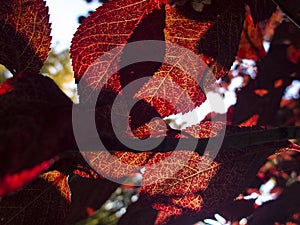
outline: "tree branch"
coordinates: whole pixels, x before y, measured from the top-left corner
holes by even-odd
[[[298,8],[293,6],[293,7],[289,5],[286,1],[282,0],[273,0],[274,3],[280,7],[280,8],[286,15],[291,21],[292,22],[300,29],[300,17],[299,13],[300,13]]]
[[[245,147],[258,145],[272,143],[278,143],[286,141],[290,139],[300,138],[300,127],[289,127],[282,127],[270,129],[250,131],[248,130],[231,135],[225,135],[223,141],[220,136],[209,138],[198,139],[189,137],[190,138],[181,138],[181,139],[170,137],[166,137],[162,140],[160,144],[147,152],[167,152],[174,151],[174,149],[185,150],[194,150],[202,155],[209,141],[211,149],[220,147],[220,140],[221,142],[221,148],[241,148]],[[121,152],[133,152],[137,153],[142,151],[135,150],[125,145],[120,142],[115,138],[105,138],[101,140],[104,144],[107,151],[114,152],[118,151]],[[105,151],[105,149],[99,149],[97,144],[92,144],[100,142],[98,140],[93,140],[89,139],[91,140],[86,140],[87,145],[86,151]],[[158,138],[150,138],[146,139],[149,141],[158,142]],[[132,142],[139,141],[138,139],[128,138],[128,140]]]

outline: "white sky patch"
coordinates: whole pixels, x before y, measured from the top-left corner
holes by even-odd
[[[72,37],[76,30],[79,25],[78,21],[78,17],[82,15],[87,15],[88,11],[95,10],[101,4],[96,1],[88,4],[83,0],[46,0],[46,5],[49,7],[50,21],[52,23],[51,28],[52,28],[51,35],[52,36],[51,47],[55,49],[58,52],[65,50],[70,48]]]
[[[286,99],[290,99],[294,98],[295,99],[299,98],[300,86],[300,81],[296,80],[295,79],[289,87],[288,86],[284,95],[285,100]]]
[[[189,112],[182,115],[182,113],[181,113],[164,118],[165,119],[173,119],[177,125],[182,124],[181,130],[182,129],[197,124],[205,118],[210,112],[214,112],[218,113],[223,114],[227,112],[228,107],[229,107],[236,102],[235,97],[234,97],[230,95],[235,95],[234,93],[226,92],[225,97],[225,98],[220,95],[219,93],[213,92],[208,92],[206,96],[207,100],[200,105],[200,106]],[[228,94],[227,98],[226,94]]]

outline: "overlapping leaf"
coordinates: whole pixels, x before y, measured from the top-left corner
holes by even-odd
[[[22,74],[18,74],[4,83],[0,87],[3,93],[0,97],[0,115],[1,119],[0,124],[1,129],[0,134],[1,138],[0,153],[1,154],[0,175],[1,180],[13,179],[14,183],[6,182],[4,186],[0,189],[12,191],[21,187],[51,165],[58,154],[67,151],[72,144],[76,150],[74,139],[72,135],[71,119],[69,117],[71,110],[71,102],[60,90],[51,79],[39,75],[29,76]],[[14,189],[9,186],[14,184]]]
[[[0,210],[1,223],[9,225],[18,224],[22,225],[29,224],[55,224],[59,225],[64,223],[65,218],[69,208],[70,200],[70,190],[67,181],[67,176],[57,171],[51,171],[44,174],[39,178],[27,186],[21,191],[14,195],[1,199]]]
[[[166,211],[172,214],[182,214],[183,210],[186,209],[193,211],[197,211],[201,210],[203,203],[201,196],[198,195],[198,192],[206,190],[209,184],[210,179],[214,177],[219,169],[219,163],[214,162],[206,155],[201,156],[197,153],[189,151],[177,151],[172,153],[163,153],[165,154],[157,153],[151,158],[146,166],[141,193],[147,195],[145,196],[160,198],[162,202],[154,203],[154,208],[161,210]]]
[[[167,47],[165,57],[165,61],[173,63],[171,64],[164,63],[154,75],[152,79],[143,86],[135,96],[134,98],[143,99],[155,107],[158,112],[162,117],[179,112],[186,112],[201,104],[205,99],[205,97],[199,86],[199,82],[206,68],[200,68],[204,65],[198,65],[191,61],[192,56],[191,56],[189,51],[196,52],[197,41],[202,37],[209,28],[213,22],[211,21],[200,22],[194,21],[179,13],[178,10],[167,5],[166,8],[166,17],[165,40],[178,44],[186,48],[187,49],[182,51]],[[192,71],[194,74],[188,74],[183,71]]]
[[[160,195],[167,196],[181,196],[195,193],[201,190],[205,190],[208,185],[211,178],[215,175],[219,168],[219,164],[212,162],[208,156],[199,156],[198,153],[187,151],[176,151],[172,153],[156,153],[147,163],[143,181],[143,186],[141,191],[146,193],[150,196]]]
[[[188,10],[190,10],[187,6],[176,8],[170,6],[166,6],[166,17],[165,40],[187,48],[182,52],[171,47],[166,49],[165,64],[155,73],[153,78],[143,86],[141,90],[135,95],[136,98],[143,99],[151,104],[158,112],[162,117],[179,112],[187,112],[199,105],[206,99],[200,87],[200,81],[206,74],[210,75],[205,78],[206,82],[201,81],[206,85],[210,82],[215,82],[212,76],[207,71],[206,63],[210,66],[217,78],[223,76],[230,67],[234,59],[239,41],[243,20],[243,9],[244,5],[241,1],[235,2],[220,1],[205,9],[203,14],[197,14]],[[205,63],[201,64],[197,64],[191,55],[191,51],[196,54],[201,53],[199,56]],[[226,51],[226,55],[222,54]]]
[[[205,36],[199,41],[198,46],[199,53],[203,54],[203,60],[207,62],[212,70],[214,74],[217,79],[225,75],[229,70],[235,58],[238,47],[239,42],[244,20],[244,1],[227,1],[218,1],[215,7],[219,10],[213,24],[210,29],[206,32]],[[206,80],[202,81],[205,83],[213,82],[211,77],[206,77],[207,81]]]
[[[165,57],[168,63],[164,63],[153,76],[137,93],[134,97],[147,103],[155,109],[161,117],[167,116],[173,113],[186,112],[198,106],[204,101],[205,97],[200,87],[200,82],[206,88],[217,78],[223,76],[228,70],[235,56],[239,41],[244,19],[244,1],[217,0],[210,6],[205,7],[203,14],[198,14],[186,6],[176,8],[166,5],[165,40],[185,47],[186,51],[179,52],[167,47]],[[127,168],[133,165],[146,166],[141,194],[155,200],[153,206],[160,210],[164,210],[169,213],[180,214],[185,211],[207,211],[214,210],[224,202],[233,199],[247,184],[246,178],[255,174],[264,158],[288,143],[280,143],[275,145],[271,144],[263,146],[252,146],[248,148],[223,148],[215,160],[211,159],[208,153],[200,155],[190,149],[168,153],[157,153],[152,156],[145,153],[136,154],[132,153],[92,153],[90,158],[96,162],[99,170],[110,177],[121,177],[133,171]],[[105,84],[116,93],[120,93],[122,85],[142,76],[135,71],[123,70],[121,79],[117,73],[112,76],[106,72],[117,71],[125,45],[134,35],[135,30],[145,17],[155,9],[161,1],[126,0],[118,4],[116,0],[106,4],[84,22],[75,35],[71,51],[75,73],[77,80],[81,79],[84,73],[88,72],[91,76],[84,78],[90,88],[96,89]],[[174,132],[171,138],[190,138],[191,135],[197,138],[209,138],[218,134],[220,130],[224,128],[223,124],[207,122],[200,125],[185,129],[182,134]],[[164,127],[159,120],[148,122],[138,124],[133,133],[140,138],[170,136],[168,127]],[[112,101],[104,107],[104,113],[109,122],[98,128],[100,134],[112,139],[113,135],[110,121],[111,117],[110,112]],[[189,51],[198,55],[211,69],[215,76],[209,76],[206,66],[198,67],[193,64]],[[96,61],[99,56],[119,46],[117,51],[109,53],[109,57],[101,61]],[[108,157],[113,157],[112,163],[105,164]],[[131,115],[131,122],[138,118]],[[193,71],[190,74],[184,71]],[[124,134],[129,130],[124,129]]]
[[[103,151],[99,152],[84,152],[82,153],[87,160],[94,169],[103,176],[107,177],[120,178],[128,176],[131,174],[139,171],[143,165],[145,165],[151,153],[147,152],[138,153],[124,152],[118,152],[110,153],[107,151]]]
[[[106,3],[86,19],[77,31],[72,41],[71,51],[70,51],[76,80],[79,80],[91,65],[95,63],[89,70],[94,75],[87,77],[87,81],[94,88],[98,86],[100,82],[104,82],[108,75],[110,75],[105,73],[111,68],[114,69],[118,68],[118,64],[123,48],[121,48],[116,52],[111,53],[113,57],[105,61],[95,62],[101,55],[119,46],[124,47],[134,30],[142,20],[144,18],[155,9],[159,8],[162,1],[158,0],[133,0],[119,1],[116,0]],[[116,82],[111,81],[112,89],[119,90],[116,86]]]
[[[45,1],[41,0],[30,0],[12,1],[0,0],[0,63],[4,65],[13,73],[27,72],[30,73],[38,73],[47,57],[49,52],[51,36],[50,35],[50,27],[48,9],[45,5]]]
[[[15,192],[16,191],[31,181],[44,171],[48,169],[53,163],[57,159],[50,159],[52,160],[45,161],[31,169],[26,169],[18,173],[5,175],[3,178],[0,178],[0,197],[1,197],[9,193]]]

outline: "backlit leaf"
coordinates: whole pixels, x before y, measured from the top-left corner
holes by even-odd
[[[149,80],[135,96],[134,98],[143,99],[156,108],[156,109],[162,117],[170,115],[179,112],[186,112],[201,104],[206,99],[199,86],[199,82],[203,74],[203,70],[207,68],[199,68],[191,62],[189,50],[196,52],[197,41],[202,37],[209,27],[211,26],[212,22],[199,22],[191,20],[184,15],[180,14],[177,9],[167,5],[166,8],[166,17],[165,40],[186,47],[186,51],[175,51],[171,48],[166,49],[165,61],[172,62],[172,65],[164,63],[158,71],[154,75],[152,79]],[[189,71],[193,71],[193,74],[187,74],[181,70]]]
[[[45,4],[45,1],[41,0],[28,0],[12,1],[0,0],[0,63],[4,65],[13,73],[29,72],[30,73],[38,73],[47,57],[50,49],[50,43],[51,39],[50,34],[50,27],[48,9]]]
[[[229,69],[234,59],[240,38],[240,34],[244,17],[244,4],[240,1],[218,1],[205,9],[203,13],[196,13],[186,6],[176,8],[166,5],[166,17],[165,40],[177,44],[186,48],[186,51],[176,51],[172,48],[166,48],[165,61],[170,64],[164,63],[158,71],[154,74],[153,78],[148,81],[135,96],[135,98],[142,99],[151,104],[157,111],[163,117],[180,112],[188,112],[201,104],[206,99],[200,87],[200,81],[205,85],[210,85],[215,82],[213,77],[206,76],[207,72],[206,64],[210,66],[216,78],[223,76]],[[196,53],[206,63],[198,65],[192,58],[189,51]],[[202,81],[204,75],[206,80]],[[183,71],[189,71],[189,74]]]
[[[210,180],[217,172],[219,168],[219,163],[212,161],[207,155],[201,156],[194,152],[190,151],[177,151],[170,153],[156,153],[149,161],[146,165],[142,188],[140,192],[145,193],[149,196],[163,195],[164,196],[179,196],[192,194],[206,189]]]
[[[149,157],[153,153],[145,152],[140,153],[124,152],[118,152],[110,153],[107,151],[100,151],[98,152],[84,152],[82,153],[87,160],[93,168],[103,176],[108,177],[119,178],[127,176],[131,174],[139,171],[143,165],[145,165]]]
[[[266,52],[264,49],[263,42],[263,38],[262,31],[258,24],[254,25],[253,19],[249,13],[247,13],[245,19],[244,23],[244,27],[242,31],[241,38],[239,45],[237,56],[238,57],[242,59],[251,59],[255,61],[257,61],[261,59],[265,56],[266,56]]]
[[[75,34],[73,39],[70,54],[71,52],[72,61],[76,79],[79,80],[87,70],[90,65],[92,65],[97,58],[106,52],[111,50],[116,47],[125,45],[133,32],[133,31],[144,18],[155,9],[160,9],[160,4],[164,1],[158,0],[130,0],[120,1],[114,0],[106,3],[101,7],[100,7],[84,21]],[[111,61],[99,62],[90,69],[94,72],[93,76],[87,78],[90,85],[95,88],[105,79],[107,68],[118,68],[118,60],[114,60],[121,57],[121,52],[115,52],[113,59]]]
[[[71,102],[69,98],[65,96],[51,79],[40,75],[27,76],[26,74],[18,74],[1,85],[0,90],[5,89],[4,94],[0,95],[0,118],[0,135],[1,139],[0,152],[1,156],[0,173],[0,179],[10,179],[10,177],[18,176],[19,182],[24,181],[26,183],[22,174],[28,178],[28,180],[32,179],[52,164],[48,161],[55,158],[61,153],[70,149],[72,144],[74,151],[76,145],[72,134],[71,117]],[[42,162],[49,162],[49,165],[45,166]],[[8,85],[11,88],[1,88]],[[18,184],[16,188],[21,188]]]
[[[168,214],[168,216],[173,215],[181,215],[183,212],[182,208],[181,208],[169,203],[170,204],[166,203],[168,204],[162,203],[154,203],[153,206],[154,209],[162,211]],[[159,221],[160,223],[165,221]],[[163,219],[167,219],[169,218],[165,218]],[[161,219],[160,217],[159,219]]]
[[[59,191],[61,195],[66,201],[70,203],[71,202],[71,198],[70,187],[69,187],[66,175],[58,171],[50,171],[40,175],[41,178],[49,183],[50,183]]]
[[[215,159],[210,159],[208,151],[201,156],[194,152],[190,151],[178,151],[166,153],[156,153],[148,162],[145,167],[145,171],[141,191],[141,195],[147,196],[153,203],[153,207],[159,210],[163,210],[171,214],[180,214],[187,211],[200,211],[201,215],[212,212],[217,209],[226,202],[231,201],[249,185],[250,177],[254,177],[260,167],[268,156],[283,148],[289,146],[289,142],[280,142],[261,145],[255,145],[243,148],[231,148],[221,149]],[[237,130],[230,127],[229,133],[243,132],[244,127]]]
[[[160,211],[158,214],[156,219],[154,225],[162,225],[167,223],[170,219],[171,216],[172,218],[172,214],[170,214],[164,211]]]
[[[225,124],[219,121],[217,122],[205,121],[195,125],[191,126],[184,129],[183,128],[183,132],[185,132],[197,138],[208,138],[217,136],[221,130],[225,128]]]
[[[57,171],[51,171],[46,173],[19,192],[11,196],[1,199],[0,204],[0,213],[1,223],[8,225],[13,225],[18,224],[22,225],[33,224],[43,224],[48,225],[52,224],[63,225],[69,208],[70,200],[70,192],[66,175],[63,174]]]
[[[225,75],[229,70],[235,58],[238,47],[239,42],[244,20],[244,1],[236,1],[226,0],[224,1],[218,1],[215,6],[219,11],[216,17],[212,26],[205,34],[198,44],[199,53],[204,54],[203,60],[208,62],[214,74],[217,79]],[[208,80],[208,82],[212,82],[210,77],[206,77]]]
[[[26,169],[18,173],[5,175],[3,178],[0,178],[0,197],[1,197],[9,193],[17,191],[19,189],[24,186],[39,175],[40,174],[51,166],[55,160],[56,159],[54,159],[47,161],[43,162],[39,165],[38,165],[31,169]]]

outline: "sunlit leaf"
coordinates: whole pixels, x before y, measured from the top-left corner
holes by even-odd
[[[12,1],[0,0],[0,63],[4,65],[13,73],[19,73],[23,72],[34,73],[38,73],[47,57],[50,49],[50,43],[51,39],[50,34],[50,27],[48,9],[45,4],[45,1],[41,0],[30,0]]]
[[[97,58],[106,52],[111,50],[116,47],[125,45],[136,27],[137,27],[141,20],[154,10],[160,8],[160,4],[164,1],[154,0],[140,0],[138,1],[134,0],[118,1],[114,0],[107,3],[100,7],[84,21],[75,34],[73,39],[70,54],[71,52],[72,61],[76,79],[79,80],[87,70],[90,65],[92,65]],[[118,60],[114,61],[99,62],[91,68],[94,73],[93,76],[87,78],[89,84],[95,88],[105,79],[107,75],[106,72],[108,67],[113,68],[118,68]],[[114,60],[121,56],[121,52],[115,52]],[[112,85],[112,89],[118,90],[118,87],[113,87],[116,83]]]
[[[1,199],[0,204],[0,211],[1,223],[9,225],[20,224],[20,225],[35,224],[43,224],[47,225],[54,224],[60,225],[64,224],[65,218],[69,209],[70,199],[71,195],[67,181],[67,177],[63,174],[57,171],[51,171],[46,173],[19,192],[11,196]]]

